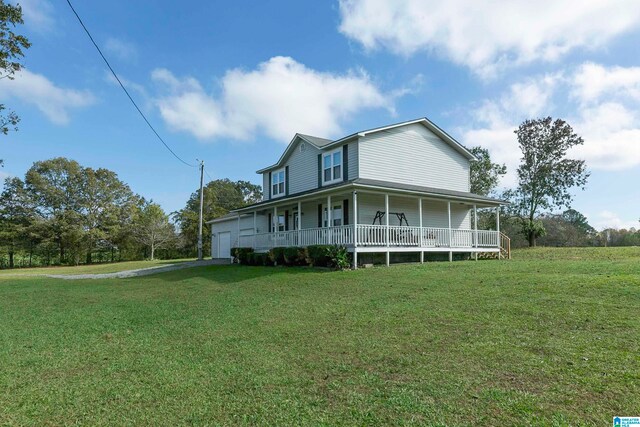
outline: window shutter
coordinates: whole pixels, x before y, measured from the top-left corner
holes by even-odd
[[[347,181],[349,179],[348,162],[348,144],[343,145],[343,157],[343,181]]]
[[[349,201],[348,199],[344,199],[343,202],[343,224],[345,225],[349,225]]]
[[[273,173],[269,172],[268,177],[268,182],[266,194],[267,194],[267,199],[270,199],[271,197],[272,179],[272,174]]]
[[[322,167],[322,154],[318,154],[318,188],[322,187],[322,172],[323,174]]]
[[[268,215],[268,228],[269,232],[272,232],[273,230],[272,214],[270,212]]]
[[[285,210],[285,214],[284,218],[285,222],[285,231],[288,231],[289,229],[289,211],[287,210]]]
[[[288,164],[285,168],[285,195],[289,195],[289,167]]]
[[[317,214],[318,216],[318,228],[320,228],[323,226],[322,209],[322,204],[318,204]]]

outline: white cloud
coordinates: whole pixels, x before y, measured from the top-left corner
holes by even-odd
[[[458,64],[465,65],[480,74],[486,75],[505,65],[526,63],[538,60],[553,61],[575,48],[581,47],[589,49],[600,47],[617,35],[640,28],[640,10],[636,0],[575,0],[501,1],[483,2],[471,0],[394,0],[340,0],[340,31],[348,37],[360,43],[368,50],[383,48],[407,56],[422,51],[433,52]]]
[[[109,37],[106,41],[104,46],[106,51],[112,54],[118,58],[122,60],[131,60],[137,58],[137,49],[134,44],[114,37]]]
[[[589,167],[604,170],[615,170],[628,169],[640,165],[640,123],[638,110],[632,111],[617,102],[606,102],[590,108],[580,109],[580,116],[574,125],[576,132],[585,138],[584,146],[576,147],[575,152],[579,157],[586,159]]]
[[[586,103],[597,101],[604,97],[618,96],[627,97],[636,100],[640,100],[640,67],[607,67],[593,63],[585,63],[578,69],[573,78],[572,85],[572,94],[581,101]]]
[[[24,69],[17,73],[14,80],[6,79],[0,79],[0,97],[5,98],[14,98],[26,103],[35,105],[40,111],[46,115],[49,120],[56,124],[65,124],[69,122],[69,110],[89,106],[95,102],[95,97],[88,91],[81,91],[73,89],[63,88],[58,86],[42,75]]]
[[[17,1],[15,0],[10,3],[16,4],[20,4],[23,12],[23,19],[26,25],[39,31],[46,31],[51,30],[54,26],[55,21],[53,15],[53,5],[47,0],[21,0]]]
[[[610,69],[594,64],[584,64],[575,70],[566,72],[562,75],[545,76],[512,85],[503,95],[494,100],[488,100],[472,113],[476,123],[463,131],[463,142],[469,146],[482,145],[490,150],[495,160],[506,163],[510,172],[502,183],[507,187],[515,183],[515,171],[521,156],[514,131],[523,120],[548,115],[562,116],[584,140],[584,145],[575,148],[570,154],[586,160],[588,168],[603,170],[622,170],[640,166],[640,108],[634,97],[635,80],[627,76],[635,74],[635,68],[614,67]],[[593,81],[594,89],[590,85],[589,75],[598,75],[597,79]],[[558,112],[554,104],[563,105],[563,111]]]
[[[215,96],[207,92],[197,80],[190,77],[179,79],[166,69],[155,70],[151,77],[166,93],[156,101],[164,120],[174,129],[188,132],[201,139],[225,137],[241,140],[251,139],[258,131],[287,143],[296,131],[321,136],[335,136],[341,133],[343,121],[362,110],[373,108],[385,108],[393,112],[393,100],[399,94],[383,94],[363,71],[351,72],[341,75],[313,70],[288,57],[273,57],[251,71],[236,69],[228,71],[220,81],[220,96]]]
[[[480,126],[472,127],[463,131],[463,143],[470,147],[479,145],[489,149],[494,161],[507,164],[508,174],[502,178],[502,185],[508,187],[516,184],[516,177],[515,172],[521,156],[514,131],[522,118],[534,118],[546,114],[556,87],[562,79],[561,75],[554,74],[535,79],[530,79],[511,85],[508,90],[497,99],[484,101],[479,108],[472,111],[472,116]]]
[[[589,216],[589,223],[597,230],[601,230],[609,228],[618,229],[629,229],[631,228],[640,229],[640,223],[637,219],[633,220],[625,220],[620,218],[618,214],[607,210],[604,210],[593,216]]]

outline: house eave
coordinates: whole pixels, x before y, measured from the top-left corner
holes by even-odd
[[[478,204],[482,207],[501,206],[507,205],[510,203],[503,200],[486,197],[470,193],[462,194],[449,194],[442,192],[437,191],[437,189],[419,188],[404,188],[398,187],[403,184],[390,183],[384,184],[368,182],[363,182],[358,179],[322,188],[312,191],[301,193],[261,202],[231,211],[230,213],[242,214],[248,212],[258,209],[263,209],[276,205],[280,205],[284,202],[294,202],[330,192],[349,190],[362,190],[386,192],[390,192],[398,194],[405,194],[417,197],[422,197],[447,201],[465,202]],[[220,222],[228,219],[222,218],[212,221]]]

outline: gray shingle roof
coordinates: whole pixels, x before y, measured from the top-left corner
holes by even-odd
[[[318,147],[322,147],[329,144],[333,142],[333,140],[329,139],[322,138],[309,135],[302,134],[298,134],[298,135],[312,144],[318,146]]]
[[[343,182],[286,196],[260,202],[238,209],[236,212],[258,207],[265,205],[279,203],[286,200],[303,196],[311,195],[317,192],[325,192],[328,190],[345,188],[363,186],[374,187],[384,189],[405,191],[424,194],[425,196],[461,199],[465,201],[472,202],[487,203],[491,205],[504,204],[509,204],[506,201],[494,198],[479,195],[472,193],[429,187],[420,186],[411,184],[388,182],[361,178],[356,179]]]
[[[501,203],[506,203],[506,201],[476,194],[468,192],[464,192],[437,188],[420,186],[411,184],[401,183],[397,183],[361,178],[353,180],[353,183],[362,185],[393,189],[412,191],[434,195],[449,196],[474,200]]]

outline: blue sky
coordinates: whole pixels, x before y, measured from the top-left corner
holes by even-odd
[[[576,191],[574,207],[587,215],[594,227],[638,227],[640,208],[640,68],[637,47],[640,37],[640,8],[632,1],[571,1],[509,2],[484,5],[471,1],[384,0],[229,2],[112,1],[106,2],[75,2],[75,7],[147,116],[177,153],[189,161],[203,158],[210,176],[261,182],[254,171],[275,161],[296,131],[330,138],[381,125],[426,116],[467,146],[482,145],[514,172],[520,156],[513,131],[523,119],[549,115],[566,119],[586,142],[574,155],[586,159],[592,174],[586,192]],[[0,174],[21,176],[34,161],[64,155],[85,165],[112,169],[138,193],[159,202],[167,211],[179,210],[198,185],[197,170],[182,165],[159,144],[110,76],[64,0],[22,0],[26,23],[22,30],[34,44],[25,57],[26,69],[14,81],[0,80],[0,98],[22,117],[19,131],[1,139],[0,156],[6,163]],[[512,172],[504,180],[505,187],[515,182]]]

